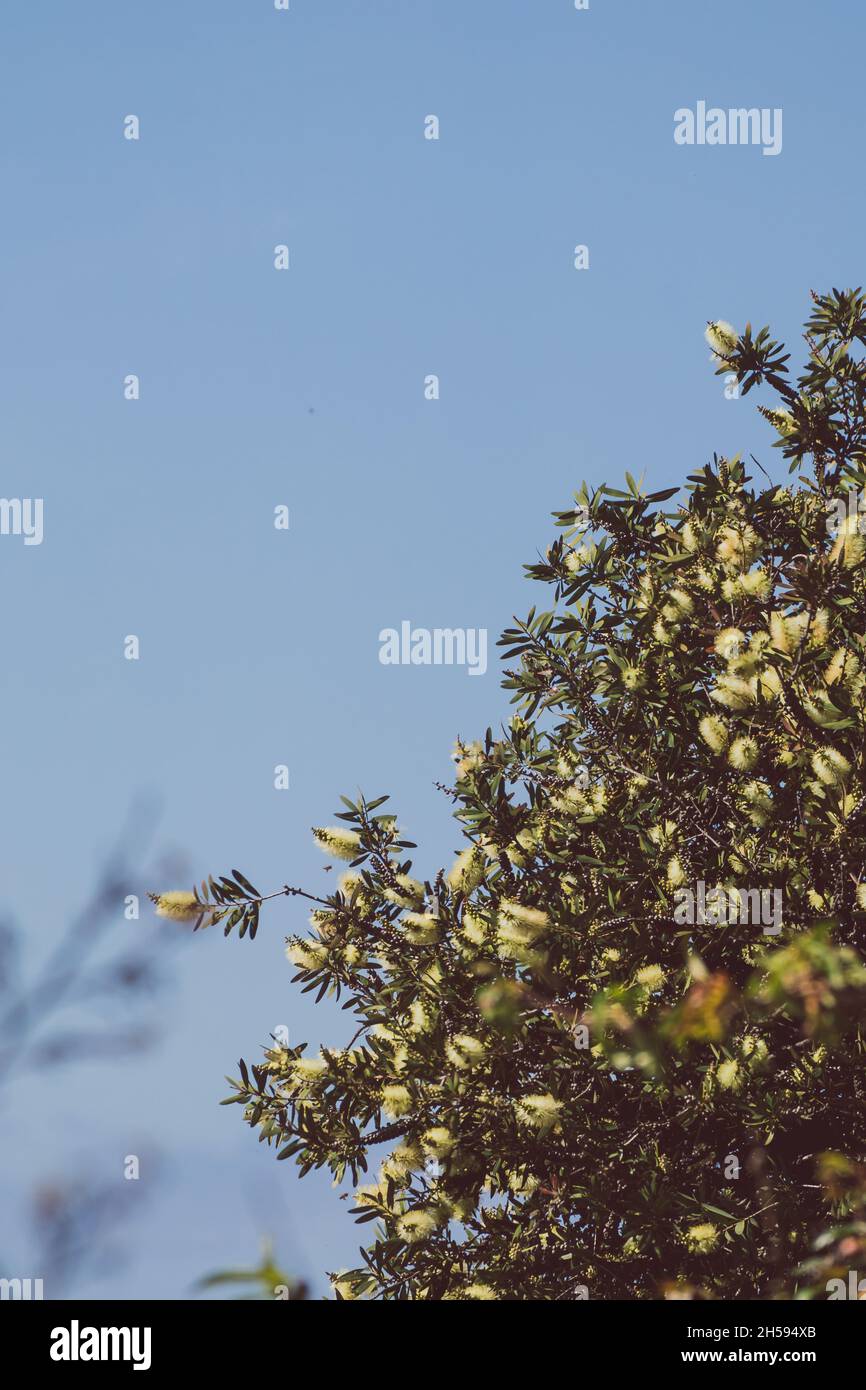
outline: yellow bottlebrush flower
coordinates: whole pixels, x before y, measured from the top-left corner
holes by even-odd
[[[766,602],[770,595],[772,587],[769,574],[763,569],[759,568],[740,575],[738,581],[740,594],[747,599],[754,599],[761,603]]]
[[[860,665],[852,655],[848,653],[845,648],[841,647],[836,649],[824,670],[824,681],[829,686],[834,684],[838,681],[842,680]]]
[[[395,1046],[398,1040],[396,1035],[392,1029],[383,1023],[378,1023],[373,1026],[371,1031],[373,1035],[388,1046]]]
[[[714,649],[717,654],[727,661],[739,656],[746,646],[748,640],[745,633],[737,627],[727,627],[717,634],[714,643]]]
[[[383,1162],[381,1166],[381,1172],[384,1179],[389,1179],[399,1183],[404,1182],[413,1172],[422,1168],[424,1164],[424,1155],[419,1146],[407,1142],[398,1146]]]
[[[654,598],[654,588],[652,578],[648,575],[644,574],[639,578],[637,593],[635,602],[638,609],[645,611],[652,605]]]
[[[498,932],[498,941],[505,946],[521,948],[531,947],[537,939],[539,934],[535,928],[523,926],[516,923],[506,921],[500,924]]]
[[[635,981],[649,990],[659,990],[665,982],[666,976],[661,966],[657,964],[652,964],[640,968],[635,975]]]
[[[439,937],[439,922],[431,913],[423,913],[407,912],[400,920],[399,925],[410,943],[414,945],[426,945],[434,943]]]
[[[166,919],[178,922],[194,922],[203,913],[206,917],[217,909],[212,906],[208,907],[200,903],[193,892],[185,891],[170,891],[160,895],[148,894],[155,905],[156,915]]]
[[[584,544],[572,550],[566,555],[564,560],[565,568],[572,574],[578,573],[583,569],[590,557],[590,550]]]
[[[689,1227],[684,1237],[685,1243],[691,1253],[698,1254],[710,1253],[716,1246],[720,1235],[717,1228],[713,1223],[699,1223]]]
[[[866,556],[866,537],[859,533],[847,535],[844,542],[843,561],[845,569],[853,569],[860,566]]]
[[[811,908],[816,911],[822,911],[825,907],[825,900],[821,893],[811,887],[806,894],[807,900]]]
[[[422,1132],[421,1143],[425,1154],[436,1159],[444,1159],[450,1154],[457,1141],[448,1128],[444,1126],[434,1126]]]
[[[778,698],[782,690],[782,682],[778,672],[775,667],[770,666],[764,669],[758,678],[758,683],[761,695],[768,702]]]
[[[851,695],[858,703],[863,704],[866,699],[866,677],[860,669],[859,662],[846,667],[846,673],[844,679],[844,683]]]
[[[320,849],[331,857],[344,860],[354,860],[361,851],[361,844],[360,837],[356,832],[345,830],[339,827],[313,827],[314,839]]]
[[[685,883],[685,870],[677,855],[674,855],[672,859],[667,860],[667,882],[670,888],[678,888],[681,884]]]
[[[857,885],[856,892],[856,900],[861,910],[866,910],[866,883],[861,883]]]
[[[684,549],[691,553],[697,551],[700,547],[702,537],[699,528],[699,524],[690,519],[685,522],[680,533],[680,538]]]
[[[742,806],[748,818],[756,827],[760,828],[765,825],[769,816],[773,809],[773,805],[769,787],[764,783],[754,780],[742,788]]]
[[[816,610],[808,627],[808,645],[814,649],[823,648],[826,644],[829,633],[830,617],[829,612],[824,606]]]
[[[527,854],[516,839],[504,847],[504,851],[512,865],[521,868],[525,867],[528,862]]]
[[[729,731],[723,720],[717,716],[707,715],[702,718],[699,723],[699,732],[705,743],[717,754],[722,754],[727,746],[729,736]]]
[[[326,938],[333,935],[336,924],[336,916],[334,912],[328,909],[317,908],[310,913],[309,920],[310,924],[320,936]]]
[[[771,640],[773,647],[789,655],[794,653],[802,642],[809,624],[809,615],[805,611],[799,614],[785,616],[778,612],[772,612],[769,619]]]
[[[339,918],[330,908],[314,908],[310,915],[310,925],[322,941],[332,941],[339,925]]]
[[[388,888],[384,892],[382,897],[398,906],[412,909],[421,907],[424,901],[425,893],[424,885],[408,875],[404,874],[396,875],[397,888]]]
[[[541,969],[546,965],[550,954],[545,950],[530,945],[521,940],[516,938],[516,929],[503,929],[500,933],[497,950],[501,959],[514,961],[528,969]]]
[[[844,781],[851,773],[852,767],[847,758],[836,750],[828,747],[818,750],[812,755],[811,762],[812,767],[819,780],[827,785],[836,785]]]
[[[646,672],[640,668],[630,664],[621,671],[621,680],[626,689],[636,692],[644,688],[647,679]]]
[[[716,689],[710,692],[711,699],[736,712],[744,710],[757,701],[757,678],[753,677],[747,680],[727,673],[719,676]]]
[[[546,1132],[558,1127],[559,1115],[562,1109],[562,1102],[556,1100],[550,1093],[528,1095],[516,1101],[514,1107],[516,1118],[523,1125],[541,1132]]]
[[[290,962],[302,969],[311,970],[321,969],[328,959],[328,952],[323,943],[296,939],[292,939],[287,942],[286,954]]]
[[[711,570],[707,569],[705,566],[701,566],[690,576],[697,585],[707,593],[711,593],[715,590],[717,581]]]
[[[383,1087],[382,1094],[382,1109],[384,1113],[394,1120],[398,1119],[410,1112],[413,1104],[411,1094],[406,1086],[395,1084],[390,1084]]]
[[[728,760],[732,767],[739,771],[750,771],[756,764],[760,755],[759,747],[757,741],[748,735],[736,739],[731,746],[728,755]]]
[[[794,430],[794,418],[790,411],[782,409],[770,409],[764,408],[760,410],[781,436],[786,437]]]
[[[467,746],[459,739],[455,745],[453,757],[457,765],[456,770],[458,779],[462,780],[483,763],[484,759],[484,750],[481,743],[477,741]]]
[[[820,727],[824,727],[839,720],[841,716],[840,712],[833,704],[826,692],[818,691],[813,693],[812,698],[807,698],[802,701],[804,711],[812,721]]]
[[[454,892],[470,893],[483,881],[485,874],[485,857],[483,851],[474,844],[460,852],[447,876],[447,883]]]
[[[519,926],[531,934],[527,939],[531,940],[536,938],[544,932],[550,925],[549,917],[546,912],[511,900],[502,900],[499,906],[500,926],[513,925]]]
[[[660,847],[664,847],[671,843],[676,833],[676,824],[673,820],[666,819],[663,823],[654,825],[648,829],[647,834],[652,843]]]
[[[849,568],[856,567],[863,555],[862,517],[859,512],[850,512],[839,524],[835,542],[829,555],[831,561],[841,561]]]
[[[729,660],[727,674],[748,680],[757,675],[762,665],[762,654],[751,647],[739,656],[733,657]]]
[[[681,614],[687,616],[693,613],[694,606],[694,601],[690,594],[685,590],[679,587],[675,587],[670,590],[668,596],[669,600]]]
[[[784,615],[774,610],[769,616],[769,627],[772,645],[777,650],[790,654],[793,646],[793,634]]]
[[[343,1301],[351,1301],[357,1298],[356,1288],[353,1282],[342,1277],[342,1272],[330,1276],[331,1285],[333,1289]]]
[[[476,1037],[466,1034],[457,1034],[446,1044],[446,1056],[451,1065],[460,1070],[466,1069],[475,1065],[482,1061],[486,1052],[485,1044]]]
[[[327,1060],[322,1057],[302,1057],[296,1059],[292,1067],[293,1076],[299,1081],[306,1083],[318,1080],[328,1073],[329,1067]]]
[[[715,354],[721,357],[730,357],[735,350],[738,342],[738,334],[731,324],[723,320],[709,321],[705,330],[705,339]]]
[[[534,853],[543,843],[543,833],[540,826],[529,826],[520,831],[516,837],[516,843],[529,852]]]
[[[356,1206],[361,1207],[378,1207],[386,1201],[386,1187],[382,1184],[367,1184],[358,1188],[353,1195]]]
[[[499,1296],[491,1286],[481,1283],[474,1283],[467,1286],[463,1291],[462,1297],[467,1300],[478,1301],[497,1301]]]
[[[410,1007],[409,1014],[411,1032],[417,1036],[433,1030],[438,1020],[438,1011],[426,1001],[421,999],[415,999]]]
[[[731,575],[748,570],[762,549],[762,542],[752,527],[745,523],[739,526],[723,525],[717,534],[716,557],[723,566],[726,572]]]
[[[581,815],[588,814],[590,810],[590,804],[583,790],[575,786],[569,786],[562,794],[551,797],[550,806],[562,815]]]
[[[266,1049],[264,1054],[267,1060],[267,1070],[276,1073],[284,1073],[290,1070],[295,1058],[286,1048],[280,1047]]]
[[[718,1083],[723,1089],[734,1090],[738,1089],[742,1080],[739,1064],[735,1059],[727,1059],[719,1064],[717,1071],[717,1077]]]
[[[414,1244],[429,1238],[437,1230],[441,1223],[441,1214],[434,1209],[428,1208],[421,1208],[403,1214],[397,1222],[397,1232],[400,1238],[407,1244]]]
[[[488,938],[491,929],[489,923],[475,911],[467,908],[463,911],[462,924],[462,933],[469,942],[477,946],[482,946]]]
[[[744,1057],[749,1057],[755,1054],[761,1040],[754,1035],[745,1035],[740,1042],[740,1051]]]
[[[672,644],[675,634],[665,626],[661,619],[657,619],[653,628],[653,636],[658,643],[663,646],[668,646]]]
[[[743,796],[749,803],[764,806],[769,810],[772,806],[772,801],[770,795],[770,789],[767,784],[754,779],[743,788]]]
[[[378,899],[374,898],[360,876],[354,872],[348,871],[340,876],[337,885],[339,891],[346,900],[352,907],[353,911],[368,914],[372,912],[378,904]]]

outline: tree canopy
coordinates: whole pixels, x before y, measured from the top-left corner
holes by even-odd
[[[547,596],[500,638],[514,713],[504,728],[457,746],[450,796],[461,845],[453,863],[424,881],[386,797],[346,800],[333,826],[313,830],[322,850],[348,865],[334,892],[324,897],[287,885],[270,895],[312,898],[311,933],[290,937],[287,952],[303,989],[338,999],[357,1024],[351,1045],[311,1052],[277,1042],[236,1078],[231,1098],[264,1142],[303,1173],[323,1166],[356,1185],[355,1216],[370,1238],[356,1268],[332,1276],[337,1298],[510,1300],[824,1297],[827,1280],[866,1257],[864,1061],[866,882],[866,544],[860,500],[866,477],[866,297],[837,291],[813,298],[799,378],[771,333],[714,322],[706,329],[719,375],[736,378],[741,395],[763,387],[762,412],[790,475],[780,486],[757,464],[715,456],[678,487],[649,493],[627,472],[623,488],[583,485],[555,519],[557,536],[526,574]],[[156,901],[166,915],[255,935],[264,896],[239,871]]]

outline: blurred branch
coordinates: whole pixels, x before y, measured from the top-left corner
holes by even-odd
[[[257,1268],[249,1270],[229,1270],[216,1272],[199,1280],[196,1287],[202,1291],[236,1285],[247,1287],[248,1293],[235,1292],[235,1300],[302,1301],[308,1299],[308,1288],[305,1283],[288,1275],[275,1264],[271,1242],[265,1240],[263,1244],[262,1260]]]
[[[178,943],[177,934],[160,933],[130,946],[125,939],[107,961],[93,960],[111,930],[118,928],[125,898],[134,892],[143,900],[142,882],[148,875],[143,869],[158,819],[153,806],[134,807],[102,869],[96,887],[72,921],[48,959],[30,982],[20,982],[19,965],[24,930],[6,921],[0,927],[0,997],[12,996],[0,1016],[0,1085],[10,1080],[15,1072],[49,1060],[55,1065],[100,1056],[108,1059],[146,1049],[156,1038],[142,1026],[128,1026],[117,1032],[107,1022],[101,1031],[74,1035],[65,1032],[43,1039],[45,1028],[53,1024],[56,1031],[58,1014],[80,1002],[151,995],[164,983],[153,960],[154,947],[162,951]]]

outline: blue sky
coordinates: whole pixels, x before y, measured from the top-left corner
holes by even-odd
[[[448,780],[454,736],[474,737],[507,711],[493,656],[483,679],[460,668],[381,666],[378,631],[401,623],[498,631],[536,600],[520,571],[551,538],[550,516],[583,480],[617,483],[626,468],[661,488],[720,453],[754,452],[777,477],[782,471],[752,401],[726,400],[701,335],[708,317],[770,325],[798,351],[809,291],[862,283],[862,13],[843,0],[732,0],[722,9],[683,0],[593,0],[587,13],[565,0],[293,0],[287,14],[267,0],[90,0],[86,7],[44,0],[5,7],[0,24],[0,175],[4,191],[0,384],[3,496],[44,498],[44,544],[1,536],[4,724],[0,907],[26,927],[29,966],[36,968],[88,888],[132,801],[146,793],[160,801],[159,845],[184,853],[196,878],[238,866],[260,887],[327,884],[308,827],[330,821],[340,793],[390,794],[428,876],[459,843],[435,780]],[[203,934],[179,951],[159,1016],[162,1045],[143,1059],[18,1081],[0,1100],[0,1221],[26,1276],[33,1254],[17,1214],[34,1178],[92,1171],[112,1181],[126,1152],[159,1152],[163,1166],[129,1228],[127,1265],[93,1272],[72,1291],[83,1296],[183,1297],[201,1272],[255,1259],[259,1235],[272,1234],[281,1259],[322,1288],[321,1271],[353,1262],[360,1235],[325,1178],[299,1181],[258,1146],[233,1108],[218,1109],[226,1074],[283,1022],[296,1040],[344,1042],[347,1016],[315,1008],[291,986],[282,938],[306,923],[301,906],[277,902],[253,944]],[[673,112],[697,104],[783,108],[783,152],[769,159],[756,147],[677,147]],[[175,930],[150,918],[127,923],[118,903],[116,938]],[[274,271],[274,245],[290,246],[291,270]],[[125,635],[140,637],[140,661],[123,660]],[[272,788],[277,763],[290,767],[290,791]],[[590,270],[573,269],[575,244],[590,247]],[[122,397],[128,373],[140,375],[141,400]],[[141,140],[122,138],[126,115],[140,117]],[[290,531],[273,529],[276,505],[290,506]],[[424,400],[424,377],[440,376],[440,400]],[[440,118],[440,140],[423,139],[428,114]]]

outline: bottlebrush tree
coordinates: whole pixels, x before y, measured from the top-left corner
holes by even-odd
[[[355,1216],[372,1237],[357,1268],[332,1276],[337,1298],[505,1300],[824,1297],[834,1275],[865,1260],[866,1060],[864,1056],[866,889],[866,546],[858,503],[866,478],[866,297],[837,291],[813,299],[803,371],[794,384],[783,347],[767,332],[708,325],[718,373],[773,394],[760,409],[790,470],[787,486],[750,476],[742,460],[715,457],[677,489],[648,493],[627,473],[625,489],[582,486],[570,508],[555,515],[558,534],[528,578],[547,587],[548,601],[501,636],[514,715],[501,731],[458,746],[451,797],[459,849],[453,864],[425,879],[384,797],[345,802],[336,826],[313,831],[324,852],[349,864],[335,891],[325,898],[286,884],[272,895],[312,899],[311,932],[289,938],[288,954],[302,988],[339,999],[357,1026],[351,1044],[310,1053],[277,1042],[239,1074],[230,1099],[274,1152],[304,1172],[324,1167],[357,1186]],[[156,901],[164,915],[255,934],[264,897],[239,871]]]

